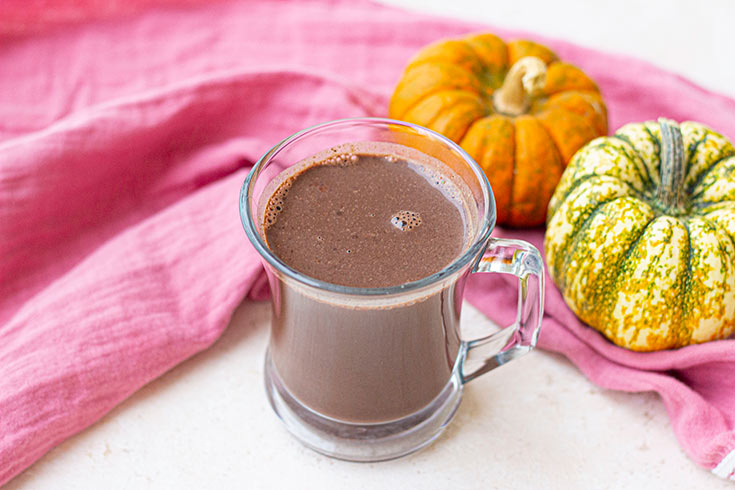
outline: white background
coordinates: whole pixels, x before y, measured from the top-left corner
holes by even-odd
[[[564,358],[537,351],[469,384],[457,417],[446,433],[428,449],[398,461],[376,464],[353,464],[328,459],[303,448],[282,430],[269,408],[262,387],[262,357],[267,339],[268,305],[248,303],[239,309],[229,329],[213,348],[189,360],[134,395],[91,428],[60,445],[8,485],[6,489],[231,489],[339,488],[474,489],[603,489],[607,488],[730,489],[734,488],[694,465],[680,450],[661,402],[655,394],[626,394],[602,390],[590,383]],[[505,27],[523,29],[610,51],[634,55],[684,75],[706,87],[732,96],[735,92],[735,2],[728,0],[617,2],[608,4],[565,0],[546,1],[392,0],[388,3]],[[465,309],[463,323],[480,324],[484,319],[471,307]]]
[[[503,27],[520,29],[611,52],[631,55],[680,74],[705,87],[731,97],[735,96],[735,0],[629,0],[606,1],[594,0],[555,0],[551,1],[525,0],[383,0],[384,3],[420,11]]]

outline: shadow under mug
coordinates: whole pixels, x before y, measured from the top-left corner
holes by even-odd
[[[305,445],[328,456],[354,461],[380,461],[402,456],[422,448],[436,438],[451,420],[461,400],[464,383],[531,350],[537,342],[543,311],[544,276],[542,258],[535,247],[522,241],[490,237],[497,216],[491,188],[482,170],[458,145],[438,133],[405,122],[375,118],[359,118],[333,121],[300,131],[275,145],[258,161],[243,184],[240,197],[240,214],[246,234],[262,258],[270,285],[272,310],[271,333],[265,364],[265,385],[271,405],[288,430]],[[321,152],[349,144],[367,142],[389,144],[432,157],[451,168],[471,190],[473,223],[469,223],[471,232],[463,253],[444,269],[421,280],[392,287],[370,288],[348,287],[319,281],[289,267],[270,251],[264,239],[263,220],[267,202],[285,176]],[[461,338],[459,322],[464,286],[469,275],[474,272],[511,274],[518,277],[518,305],[515,323],[471,340]]]

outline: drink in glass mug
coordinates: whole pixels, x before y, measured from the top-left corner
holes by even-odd
[[[538,250],[525,242],[490,238],[496,217],[491,189],[481,169],[453,142],[424,128],[393,120],[367,118],[336,121],[305,130],[279,143],[256,164],[242,187],[240,210],[246,233],[263,258],[272,294],[272,327],[265,369],[266,387],[272,406],[291,433],[308,446],[329,456],[358,461],[376,461],[394,458],[419,449],[435,438],[454,416],[465,382],[530,350],[536,343],[543,307],[543,268]],[[463,291],[467,276],[477,271],[515,274],[519,279],[519,310],[515,324],[471,342],[462,339],[459,323]]]

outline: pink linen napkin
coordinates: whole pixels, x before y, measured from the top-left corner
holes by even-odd
[[[425,43],[488,27],[408,13],[366,2],[256,0],[248,2],[136,1],[131,8],[106,9],[103,2],[61,2],[64,10],[56,16],[45,3],[11,0],[0,4],[0,486],[58,443],[85,428],[141,386],[212,343],[222,332],[236,306],[247,295],[263,296],[259,261],[244,236],[236,207],[240,185],[250,165],[275,142],[301,128],[334,118],[385,114],[387,99],[406,61]],[[663,398],[682,448],[696,462],[727,479],[735,469],[735,340],[652,354],[638,354],[619,349],[576,321],[549,280],[541,347],[566,354],[592,381],[611,389],[658,392]],[[561,57],[585,69],[599,83],[610,109],[610,127],[660,116],[701,121],[735,139],[735,101],[704,90],[645,63],[523,33],[491,29],[507,38],[527,37],[548,43]],[[479,308],[505,303],[507,312],[516,311],[495,281],[479,276],[466,295]],[[500,231],[496,234],[527,239],[541,248],[542,231]],[[31,23],[26,9],[44,9],[43,22]]]

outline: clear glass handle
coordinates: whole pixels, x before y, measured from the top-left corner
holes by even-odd
[[[464,353],[460,373],[463,384],[530,351],[535,347],[540,330],[544,304],[544,271],[542,258],[538,250],[532,245],[524,241],[492,238],[482,258],[479,262],[474,272],[498,272],[518,276],[518,308],[515,322],[502,330],[478,339],[464,342]]]

